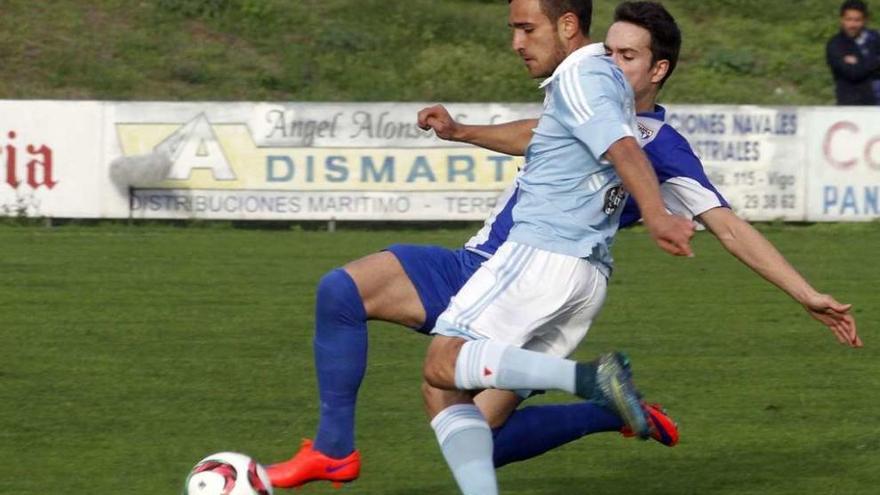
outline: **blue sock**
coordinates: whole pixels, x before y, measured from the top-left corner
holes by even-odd
[[[367,317],[357,288],[351,277],[343,269],[336,269],[325,275],[319,283],[317,291],[314,354],[320,397],[320,419],[314,448],[328,456],[342,459],[354,450],[354,422],[357,393],[365,373],[367,358]]]
[[[591,402],[581,402],[569,404],[532,406],[516,410],[501,427],[494,430],[494,447],[493,458],[495,467],[499,468],[507,464],[532,458],[558,447],[592,433],[618,431],[624,426],[624,422],[615,412]]]

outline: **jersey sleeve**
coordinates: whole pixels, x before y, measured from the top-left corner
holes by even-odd
[[[664,204],[671,213],[692,219],[714,208],[729,206],[718,195],[707,189],[696,181],[686,177],[677,177],[662,184],[660,188]]]
[[[719,207],[730,207],[726,200],[710,181],[700,161],[688,146],[680,144],[672,149],[664,158],[664,164],[655,168],[661,181],[661,193],[665,206],[671,213],[690,218],[694,218],[711,209]]]
[[[716,207],[729,207],[728,202],[710,181],[699,158],[695,155],[684,138],[667,126],[663,126],[657,137],[644,148],[660,182],[661,197],[667,210],[671,213],[692,219]],[[629,198],[620,221],[620,227],[627,227],[639,222],[641,215],[638,206],[633,198]]]
[[[665,207],[668,212],[689,219],[694,219],[709,210],[721,207],[730,207],[720,194],[708,189],[695,180],[687,177],[676,177],[665,182],[660,185],[661,196]],[[619,221],[619,228],[628,228],[638,223],[641,219],[640,209],[634,199],[629,197]]]
[[[596,157],[600,157],[617,141],[626,137],[634,137],[632,126],[633,116],[627,114],[627,101],[630,91],[621,78],[615,77],[614,69],[602,67],[599,62],[583,64],[560,74],[558,89],[555,93],[556,104],[563,124],[578,140],[585,144]]]

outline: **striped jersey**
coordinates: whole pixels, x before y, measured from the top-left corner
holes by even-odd
[[[610,146],[622,138],[635,136],[636,128],[633,92],[620,70],[605,53],[604,44],[598,43],[583,47],[570,54],[541,86],[546,91],[543,112],[526,151],[526,164],[517,179],[517,200],[512,211],[513,222],[508,240],[563,255],[589,259],[603,273],[610,275],[612,263],[610,247],[616,232],[625,197],[621,182],[611,163],[602,157]]]
[[[654,112],[643,113],[638,115],[639,141],[651,163],[660,182],[660,189],[666,209],[672,213],[691,219],[711,209],[718,207],[729,207],[728,203],[709,180],[700,161],[685,138],[677,131],[665,123],[666,111],[662,106],[656,105]],[[641,217],[638,207],[634,200],[629,200],[621,217],[621,227],[629,226],[639,221]]]

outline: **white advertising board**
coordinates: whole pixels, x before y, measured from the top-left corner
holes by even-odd
[[[880,109],[858,108],[816,108],[811,111],[811,133],[806,141],[810,166],[807,178],[809,203],[808,208],[808,218],[813,221],[868,221],[880,218]]]
[[[780,219],[801,222],[806,216],[805,181],[806,159],[804,141],[807,134],[803,113],[797,108],[778,108],[747,106],[706,106],[674,106],[669,109],[667,121],[688,139],[694,152],[702,161],[710,179],[737,212],[745,218],[759,221]]]
[[[0,216],[107,218],[176,218],[288,220],[481,220],[493,209],[496,195],[512,181],[523,160],[443,140],[416,128],[416,113],[424,103],[189,103],[54,101],[0,101]],[[880,109],[865,108],[674,105],[669,108],[666,122],[682,132],[704,164],[709,177],[740,215],[750,220],[864,221],[880,218]],[[449,110],[461,121],[478,124],[498,123],[540,115],[540,105],[448,104]]]
[[[99,204],[101,187],[101,176],[103,171],[101,137],[102,104],[91,102],[15,101],[0,101],[0,216],[101,217]]]

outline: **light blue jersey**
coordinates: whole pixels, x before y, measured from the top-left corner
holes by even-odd
[[[610,249],[625,198],[621,182],[611,164],[602,157],[612,144],[625,137],[634,137],[636,128],[633,92],[619,68],[607,57],[603,44],[592,44],[573,52],[541,86],[546,92],[544,110],[526,153],[526,165],[518,180],[518,199],[512,211],[513,225],[508,238],[512,241],[555,253],[588,259],[608,277],[613,264]]]

